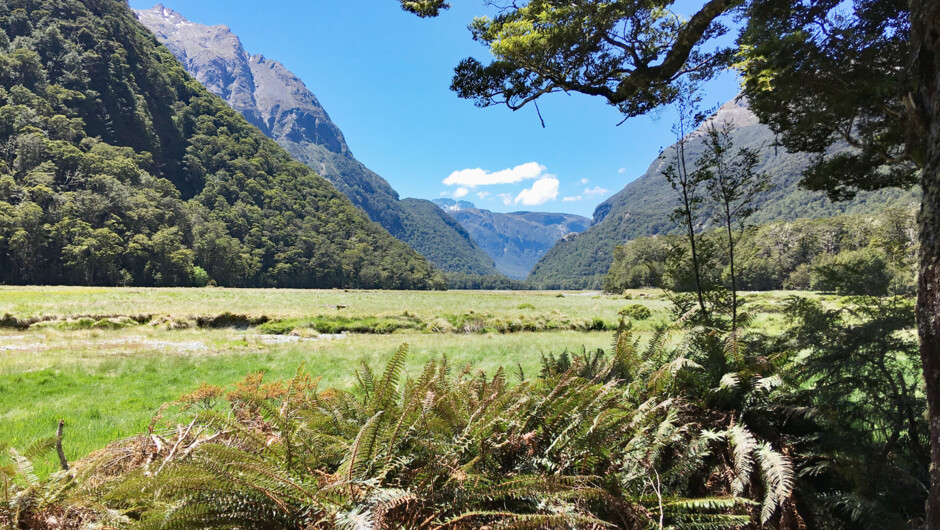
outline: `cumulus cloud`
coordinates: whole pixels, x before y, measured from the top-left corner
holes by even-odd
[[[582,198],[581,194],[577,196],[567,196],[562,198],[562,202],[573,202],[580,201]]]
[[[453,194],[453,198],[457,199],[465,196],[469,193],[469,189],[465,187],[461,187],[456,190],[455,190]]]
[[[533,183],[532,187],[521,191],[516,197],[514,202],[530,206],[537,206],[556,199],[559,193],[559,180],[551,177],[543,177]]]
[[[625,167],[620,167],[617,172],[620,174],[624,174],[627,171]]]
[[[587,196],[598,195],[602,195],[610,191],[599,186],[596,186],[592,188],[586,188],[582,193]]]
[[[490,172],[479,168],[456,171],[443,180],[444,184],[450,186],[455,185],[468,188],[474,188],[480,186],[503,184],[511,184],[545,177],[547,168],[535,162],[529,162],[515,167],[494,172]]]
[[[585,178],[581,178],[579,182],[580,184],[584,185],[588,183],[589,181],[589,179]]]
[[[501,199],[504,205],[508,205],[512,204],[513,200],[513,196],[509,193],[501,193],[496,195],[497,197]]]
[[[491,193],[490,192],[482,191],[481,192],[477,192],[477,197],[481,199],[485,199],[491,195]]]

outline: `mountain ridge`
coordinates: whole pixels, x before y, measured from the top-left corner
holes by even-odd
[[[535,286],[563,288],[600,288],[605,274],[613,260],[613,248],[637,237],[674,233],[678,228],[668,217],[676,206],[676,196],[661,171],[676,158],[676,146],[666,148],[649,166],[646,172],[595,208],[591,227],[582,233],[562,239],[538,261],[527,280]],[[802,171],[808,164],[810,155],[803,153],[789,153],[777,147],[773,133],[747,107],[746,101],[737,98],[722,105],[712,117],[687,136],[688,163],[694,164],[704,150],[703,140],[705,127],[716,120],[728,120],[737,125],[731,135],[736,149],[745,147],[759,150],[762,156],[757,168],[770,174],[774,188],[758,197],[758,210],[747,222],[756,225],[779,220],[790,221],[801,218],[829,217],[845,213],[865,213],[894,204],[916,201],[916,193],[907,190],[891,189],[860,193],[851,201],[836,203],[829,201],[823,192],[812,192],[798,187]],[[707,218],[701,229],[706,229],[709,222]]]
[[[326,111],[302,81],[279,62],[247,52],[236,35],[225,25],[209,26],[192,22],[173,10],[159,4],[148,10],[137,10],[137,16],[180,60],[188,72],[286,150],[297,160],[309,166],[331,182],[372,220],[380,224],[394,236],[406,243],[444,272],[480,275],[498,274],[494,262],[459,224],[449,223],[446,214],[422,199],[402,200],[388,182],[355,159],[340,129],[330,119]]]

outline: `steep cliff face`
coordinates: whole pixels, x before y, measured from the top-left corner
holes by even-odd
[[[668,217],[677,205],[677,197],[661,171],[676,159],[676,146],[671,146],[654,160],[645,173],[595,209],[591,228],[581,234],[561,239],[535,266],[529,279],[536,285],[598,288],[613,259],[613,248],[637,237],[675,232],[676,226]],[[736,148],[745,147],[758,150],[762,155],[758,169],[771,175],[774,188],[759,198],[759,210],[748,220],[755,225],[772,221],[835,216],[842,213],[864,213],[880,209],[894,202],[908,202],[916,200],[911,192],[894,189],[859,194],[855,200],[839,203],[829,202],[824,193],[807,191],[799,187],[800,176],[809,161],[809,155],[789,153],[776,146],[774,135],[748,108],[744,100],[736,100],[724,104],[711,119],[721,123],[728,121],[736,126],[732,138]],[[686,150],[689,163],[694,163],[703,153],[705,123],[687,138]]]
[[[139,20],[179,59],[189,73],[285,149],[297,160],[307,165],[329,180],[372,220],[379,223],[397,238],[407,243],[443,271],[485,275],[497,273],[492,260],[464,231],[451,226],[429,201],[413,200],[401,201],[397,192],[381,177],[354,158],[339,127],[332,122],[327,112],[303,82],[279,62],[246,51],[237,35],[224,25],[209,26],[192,22],[161,4],[151,9],[137,11]]]
[[[341,131],[331,120],[323,107],[302,81],[278,62],[259,55],[251,55],[245,51],[239,38],[225,25],[210,26],[192,23],[176,12],[160,4],[149,10],[137,11],[139,20],[153,32],[162,43],[166,45],[192,75],[212,92],[223,98],[236,110],[268,136],[275,139],[283,138],[295,143],[315,143],[332,152],[346,155],[349,151]]]
[[[591,220],[578,215],[559,213],[527,212],[499,213],[477,208],[467,201],[456,201],[449,199],[436,199],[435,203],[454,217],[487,254],[494,259],[497,269],[508,277],[521,280],[526,278],[532,268],[545,253],[557,242],[566,236],[584,231],[590,226]]]

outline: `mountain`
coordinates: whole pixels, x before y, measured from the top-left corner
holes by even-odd
[[[495,262],[498,270],[509,278],[521,280],[526,278],[534,265],[557,241],[570,234],[584,231],[590,227],[590,219],[572,214],[531,212],[496,213],[488,210],[476,208],[474,204],[466,201],[455,201],[451,199],[437,199],[433,202],[449,213],[468,231],[471,236]]]
[[[297,160],[307,165],[329,180],[371,219],[426,257],[444,272],[484,275],[496,274],[493,262],[459,225],[449,222],[448,217],[428,202],[416,199],[401,201],[397,192],[381,177],[355,159],[342,134],[314,95],[301,80],[279,62],[246,52],[239,38],[226,25],[209,26],[191,22],[178,13],[160,4],[151,9],[138,11],[138,17],[180,61],[187,71],[269,137],[275,140]]]
[[[450,212],[456,212],[462,210],[477,208],[474,204],[468,201],[450,199],[448,198],[434,199],[432,202],[444,210]]]
[[[672,145],[656,158],[645,173],[595,209],[591,227],[583,233],[563,238],[534,267],[528,281],[538,286],[571,288],[580,287],[599,288],[612,261],[614,247],[638,237],[677,232],[676,226],[668,217],[676,206],[677,197],[661,171],[676,158],[676,146]],[[744,147],[758,150],[762,156],[758,169],[771,175],[774,188],[760,197],[758,212],[747,221],[751,224],[763,224],[773,221],[790,221],[801,218],[829,217],[847,213],[865,213],[883,209],[887,206],[917,201],[914,192],[896,189],[890,189],[861,193],[852,201],[834,203],[828,200],[824,193],[807,191],[798,186],[802,171],[809,163],[809,154],[789,153],[775,146],[774,132],[759,122],[742,99],[725,103],[710,120],[729,121],[736,126],[732,138],[736,149]],[[686,147],[689,162],[694,164],[702,152],[706,123],[689,135]]]
[[[60,0],[43,2],[0,2],[0,279],[0,283],[58,283],[112,285],[200,285],[212,282],[231,286],[418,288],[440,286],[443,280],[423,257],[371,221],[330,183],[299,162],[187,73],[178,60],[142,26],[123,0]]]

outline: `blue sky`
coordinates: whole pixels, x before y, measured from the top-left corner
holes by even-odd
[[[553,211],[590,215],[598,204],[646,171],[662,147],[672,144],[672,111],[666,108],[655,115],[632,119],[618,127],[621,115],[601,100],[587,96],[558,94],[541,99],[539,105],[547,127],[543,129],[533,107],[514,112],[503,106],[480,109],[448,90],[453,69],[467,55],[486,60],[488,51],[472,40],[466,27],[473,17],[488,14],[482,0],[453,0],[454,7],[438,18],[422,20],[401,10],[396,0],[281,0],[261,3],[256,0],[162,0],[164,4],[192,21],[205,24],[226,24],[240,37],[246,50],[282,62],[308,85],[343,132],[355,157],[389,181],[402,197],[432,198],[457,196],[493,211]],[[730,100],[738,92],[737,80],[729,72],[705,87],[707,107]],[[153,1],[130,0],[132,8],[152,8]]]

